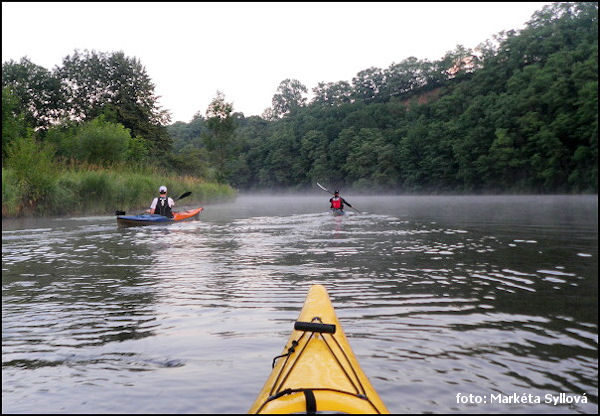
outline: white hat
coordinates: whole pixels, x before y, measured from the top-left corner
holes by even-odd
[[[159,193],[166,193],[167,191],[167,187],[163,185],[164,186],[160,186],[159,189]]]

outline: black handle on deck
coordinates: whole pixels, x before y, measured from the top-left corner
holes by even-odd
[[[334,334],[336,330],[336,326],[333,324],[327,324],[311,322],[306,322],[296,321],[294,325],[295,330],[315,332],[321,333],[325,333]]]

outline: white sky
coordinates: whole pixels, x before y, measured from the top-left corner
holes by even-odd
[[[459,44],[471,49],[503,30],[522,29],[534,13],[550,2],[426,2],[416,3],[392,2],[272,3],[106,2],[79,3],[63,2],[38,3],[2,2],[2,61],[19,60],[26,55],[33,63],[51,70],[76,49],[103,52],[123,51],[126,56],[138,58],[155,84],[160,106],[172,113],[172,121],[189,122],[198,110],[203,114],[218,90],[224,93],[226,101],[233,103],[234,111],[243,112],[245,116],[259,115],[268,108],[280,82],[287,78],[297,79],[311,91],[320,82],[350,81],[358,72],[371,67],[386,68],[411,56],[436,61]]]

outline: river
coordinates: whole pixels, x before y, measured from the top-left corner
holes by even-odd
[[[327,213],[328,195],[321,195],[241,196],[233,203],[207,205],[198,220],[163,226],[118,228],[113,216],[3,219],[2,227],[2,413],[245,413],[270,373],[272,358],[282,352],[311,284],[325,285],[341,324],[362,367],[391,413],[598,413],[598,196],[344,196],[357,210],[336,218]]]

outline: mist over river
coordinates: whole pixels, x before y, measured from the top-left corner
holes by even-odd
[[[391,413],[598,413],[598,196],[369,196],[343,195],[357,210],[336,218],[329,214],[327,193],[307,195],[263,196],[242,195],[230,203],[207,205],[198,220],[160,226],[118,228],[114,216],[3,219],[2,226],[2,413],[245,413],[270,374],[272,358],[281,354],[311,284],[325,285],[343,329],[365,373]]]

